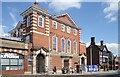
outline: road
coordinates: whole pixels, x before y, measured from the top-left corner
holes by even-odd
[[[64,74],[66,75],[23,75],[9,76],[1,76],[4,77],[120,77],[120,73],[116,72],[111,72],[113,73],[103,73],[89,74],[84,74],[80,75],[80,74],[73,75],[67,74],[69,75]]]

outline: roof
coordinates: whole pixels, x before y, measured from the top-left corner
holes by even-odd
[[[63,14],[54,16],[56,17],[64,21],[65,21],[64,18],[67,17],[68,21],[66,22],[72,25],[77,27],[76,23],[72,20],[71,16],[67,13]]]
[[[106,46],[107,45],[98,45],[98,46],[102,52],[103,51],[104,51],[105,48],[105,51],[109,52],[108,51],[108,50]]]
[[[24,23],[21,21],[19,21],[16,26],[15,28],[8,32],[11,33],[22,25]]]
[[[65,14],[60,15],[56,16],[54,16],[48,13],[46,9],[39,7],[38,2],[36,5],[34,2],[33,6],[32,6],[27,9],[22,13],[20,15],[24,16],[29,14],[27,13],[30,13],[34,11],[36,11],[36,12],[47,16],[54,20],[56,20],[56,21],[64,24],[68,26],[73,27],[77,29],[82,29],[78,27],[72,19],[67,13]],[[72,24],[70,24],[60,19],[59,20],[59,16],[66,16]]]

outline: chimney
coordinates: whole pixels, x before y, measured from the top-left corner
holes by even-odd
[[[103,40],[100,41],[101,45],[102,47],[103,45]]]
[[[91,45],[95,45],[95,37],[91,37]]]

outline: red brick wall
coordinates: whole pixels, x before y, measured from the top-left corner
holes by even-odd
[[[57,68],[57,70],[61,70],[62,66],[62,58],[61,58],[58,56],[53,55],[52,57],[51,55],[51,60],[50,65],[51,71],[55,65]]]
[[[81,44],[80,42],[80,54],[86,53],[86,45],[85,44]]]
[[[24,70],[10,70],[8,71],[2,71],[2,76],[9,76],[17,74],[24,74]],[[0,72],[1,72],[1,71],[0,70]]]
[[[72,67],[75,68],[76,67],[74,63],[79,61],[80,58],[78,57],[73,57],[72,60]]]

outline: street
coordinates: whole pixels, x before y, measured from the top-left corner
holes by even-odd
[[[75,75],[71,74],[65,74],[63,75],[64,74],[60,75],[22,75],[8,76],[1,76],[4,77],[120,77],[120,73],[116,72],[109,72],[107,73],[100,73],[86,74],[73,74]]]

